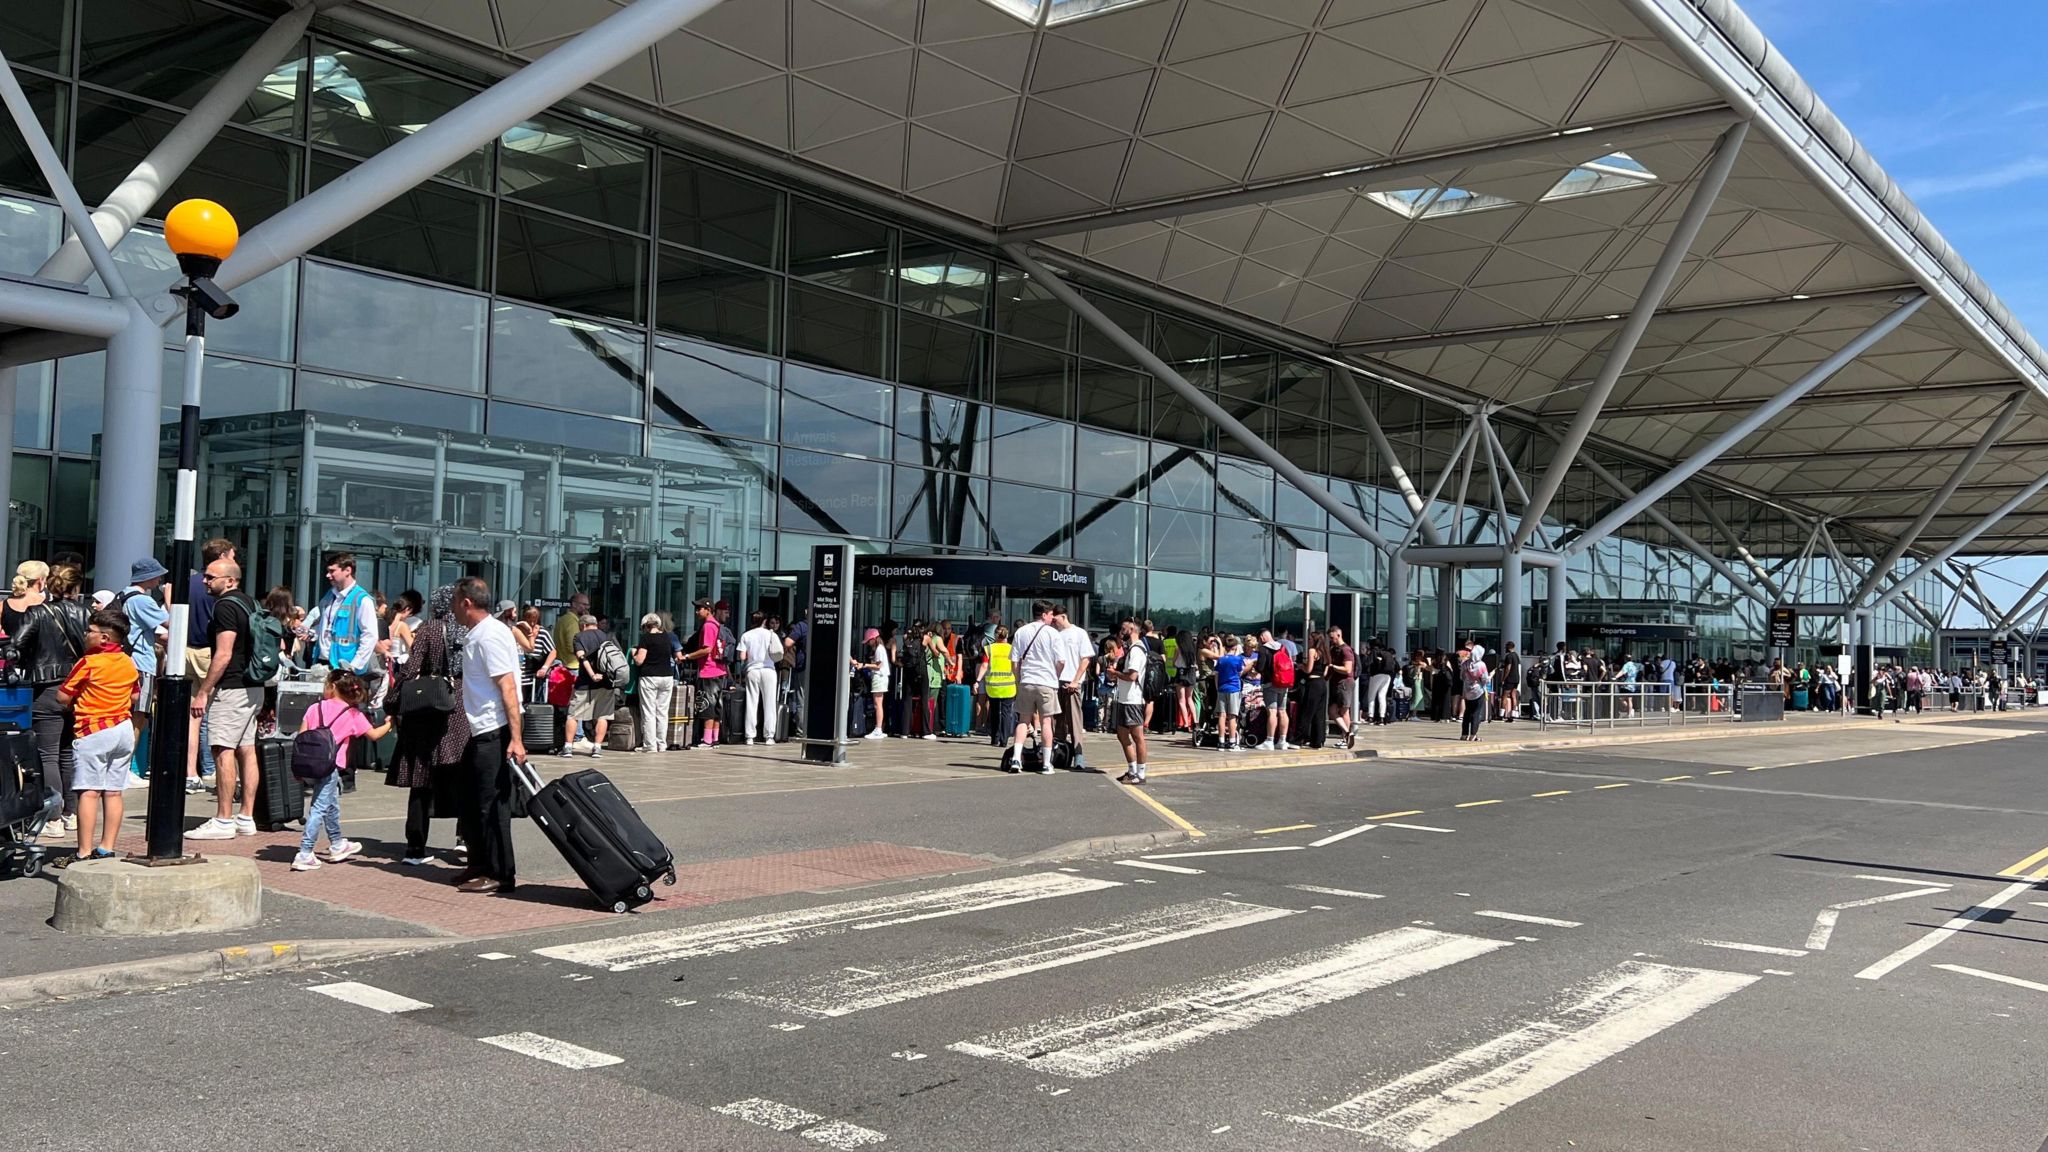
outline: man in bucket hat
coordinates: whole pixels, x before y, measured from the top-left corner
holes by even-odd
[[[169,614],[157,598],[157,593],[169,571],[154,558],[146,557],[132,562],[129,585],[112,599],[110,607],[123,613],[129,621],[127,646],[140,678],[134,717],[135,747],[132,767],[136,775],[146,777],[149,758],[147,729],[155,679],[158,673],[158,643],[168,636]]]

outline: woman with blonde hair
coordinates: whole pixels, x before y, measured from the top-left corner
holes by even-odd
[[[640,737],[635,752],[666,752],[670,709],[673,702],[676,672],[675,649],[661,613],[649,612],[640,619],[641,633],[639,644],[630,652],[634,667],[640,726]]]
[[[12,579],[11,594],[0,606],[0,628],[10,637],[17,636],[24,622],[24,616],[28,609],[46,600],[46,584],[50,571],[49,565],[39,560],[29,560],[21,563]]]

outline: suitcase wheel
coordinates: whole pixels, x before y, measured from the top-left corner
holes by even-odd
[[[649,886],[643,884],[636,888],[635,895],[638,899],[647,900],[652,898],[652,892]]]
[[[676,882],[676,872],[672,866],[666,873],[664,879],[664,883],[669,886],[673,886]]]
[[[622,901],[615,901],[611,904],[610,909],[614,914],[625,914],[628,910],[628,906],[626,902]]]
[[[24,859],[21,868],[21,875],[25,878],[33,878],[41,874],[43,863],[42,857],[38,854],[31,854]]]

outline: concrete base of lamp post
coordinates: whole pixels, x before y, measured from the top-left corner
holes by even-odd
[[[248,859],[222,857],[168,867],[149,867],[122,860],[77,862],[59,873],[53,926],[61,931],[94,936],[152,936],[237,929],[255,925],[261,919],[262,887],[256,865]]]

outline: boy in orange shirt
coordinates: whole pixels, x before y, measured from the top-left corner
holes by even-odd
[[[139,682],[136,666],[121,646],[128,633],[128,618],[119,610],[103,609],[92,614],[86,630],[87,654],[80,659],[58,691],[59,707],[74,709],[74,751],[76,766],[71,788],[77,793],[78,829],[77,860],[112,859],[124,810],[123,797],[136,737],[130,716]],[[99,846],[94,848],[96,824]]]

